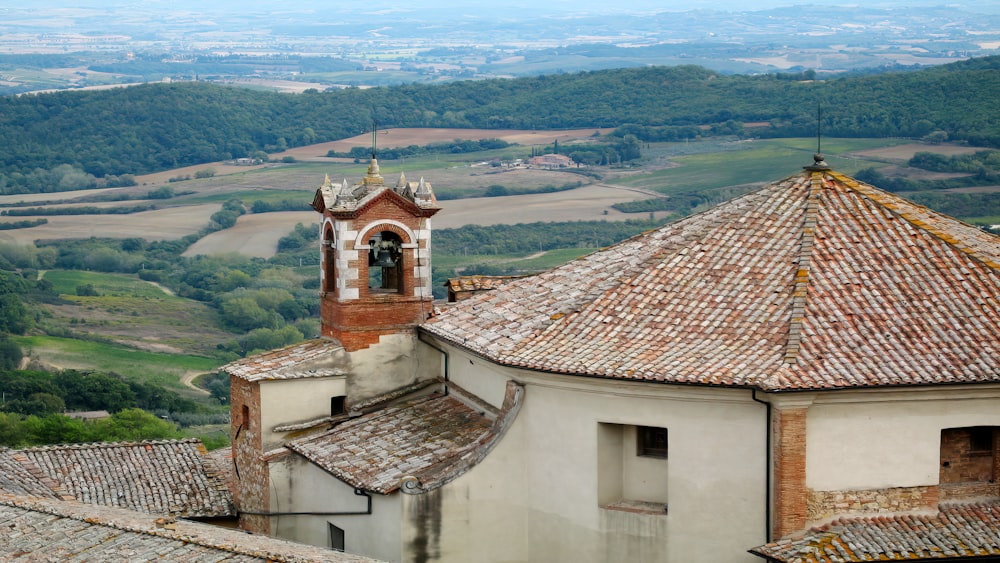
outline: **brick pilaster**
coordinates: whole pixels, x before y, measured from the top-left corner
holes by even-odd
[[[780,538],[805,528],[808,509],[808,492],[806,486],[806,421],[808,408],[791,408],[789,409],[774,409],[773,414],[773,426],[774,516],[772,524],[773,538]]]

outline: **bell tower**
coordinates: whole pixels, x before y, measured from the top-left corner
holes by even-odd
[[[312,206],[321,215],[321,319],[323,335],[338,340],[347,351],[360,350],[378,342],[381,335],[410,333],[431,314],[433,302],[430,263],[431,217],[440,210],[430,184],[422,179],[410,184],[402,173],[395,187],[387,186],[381,176],[373,145],[372,156],[366,177],[350,186],[346,179],[339,185],[331,182],[328,175],[315,195]]]

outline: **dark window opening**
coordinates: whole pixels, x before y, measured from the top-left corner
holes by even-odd
[[[991,454],[993,451],[993,429],[989,427],[974,427],[969,429],[969,449],[970,453],[978,453]]]
[[[342,552],[345,550],[345,533],[343,529],[341,529],[333,524],[328,522],[328,542],[331,549]]]
[[[331,416],[334,416],[346,413],[346,396],[337,396],[331,398]]]
[[[336,269],[335,262],[336,256],[335,247],[335,243],[332,231],[328,228],[324,236],[324,243],[322,247],[324,266],[324,285],[323,290],[326,292],[334,292],[336,287]]]
[[[668,456],[668,432],[666,428],[638,426],[637,429],[637,456],[652,457],[666,459]]]
[[[244,404],[242,407],[242,424],[244,427],[248,426],[250,417],[250,411],[249,406]]]

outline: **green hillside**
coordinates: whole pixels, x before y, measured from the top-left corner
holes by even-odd
[[[618,134],[633,134],[641,141],[664,141],[716,135],[767,137],[814,136],[818,106],[823,105],[823,133],[839,137],[921,137],[934,134],[980,146],[1000,146],[1000,115],[995,111],[1000,95],[1000,57],[987,57],[923,70],[821,81],[805,80],[806,76],[724,75],[696,66],[634,68],[521,78],[343,90],[290,95],[219,86],[200,82],[153,84],[99,91],[71,91],[0,98],[0,194],[60,191],[122,181],[119,177],[268,152],[356,135],[378,123],[380,127],[451,127],[545,129],[624,126]]]

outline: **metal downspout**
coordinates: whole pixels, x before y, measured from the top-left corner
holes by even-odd
[[[766,417],[765,426],[766,430],[765,445],[766,450],[765,455],[765,496],[766,500],[765,515],[765,543],[771,542],[772,494],[772,417],[772,407],[771,403],[761,400],[756,397],[756,389],[752,389],[752,399],[756,402],[763,404],[766,408]]]
[[[315,511],[293,512],[271,512],[249,511],[239,511],[240,515],[282,516],[306,515],[327,516],[356,515],[372,515],[372,496],[362,489],[354,488],[354,494],[358,496],[364,496],[367,500],[367,508],[363,511],[343,511],[331,512]]]

